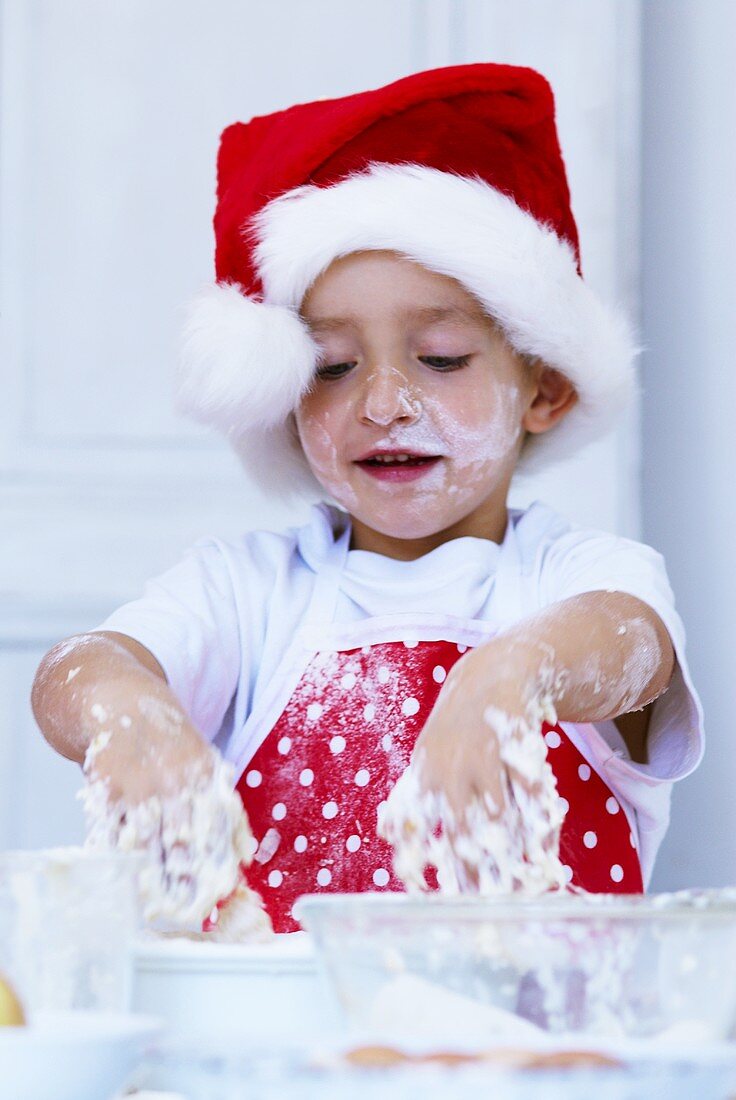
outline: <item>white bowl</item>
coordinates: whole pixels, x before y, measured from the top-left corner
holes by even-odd
[[[0,1027],[0,1076],[2,1096],[14,1100],[107,1100],[126,1084],[161,1028],[160,1022],[149,1018],[127,1014],[75,1011],[77,1012],[37,1013],[27,1027]]]
[[[333,1033],[340,1025],[337,1011],[317,965],[311,940],[304,932],[274,936],[271,942],[248,945],[217,944],[178,938],[140,940],[135,948],[133,990],[134,1010],[164,1018],[172,1033],[210,1036],[224,1033],[251,1037],[271,1043],[292,1043],[307,1037]]]

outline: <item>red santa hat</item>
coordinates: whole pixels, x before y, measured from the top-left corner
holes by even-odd
[[[266,487],[279,491],[320,490],[300,448],[292,414],[311,383],[319,350],[298,312],[309,286],[336,258],[360,250],[393,250],[435,272],[455,278],[478,299],[518,352],[539,358],[568,377],[578,393],[578,404],[550,432],[527,439],[520,464],[527,471],[569,454],[608,431],[633,392],[635,351],[625,318],[605,306],[582,280],[578,239],[556,128],[552,90],[534,69],[488,63],[456,66],[411,75],[384,87],[340,98],[303,104],[226,128],[219,148],[216,214],[216,281],[192,303],[178,388],[180,408],[227,434],[249,470]]]

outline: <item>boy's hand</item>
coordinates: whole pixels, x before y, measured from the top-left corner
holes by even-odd
[[[144,692],[132,699],[127,696],[125,685],[113,684],[99,685],[94,694],[94,701],[87,703],[90,726],[96,721],[99,732],[91,740],[84,768],[90,781],[100,781],[107,786],[109,799],[132,807],[154,796],[169,798],[212,774],[213,752],[173,699],[169,701],[164,697],[168,690],[164,684],[153,684],[151,692]]]
[[[632,595],[613,591],[593,591],[565,600],[518,624],[465,655],[452,669],[415,749],[425,753],[423,785],[428,789],[443,789],[452,808],[459,814],[474,794],[499,796],[498,752],[488,729],[488,707],[515,720],[524,720],[539,699],[546,697],[561,721],[580,723],[611,720],[643,709],[667,689],[674,669],[674,651],[665,627],[654,611]]]
[[[429,719],[417,741],[412,762],[379,813],[379,831],[394,845],[396,873],[409,885],[425,889],[424,866],[435,865],[440,885],[452,892],[477,888],[482,891],[537,890],[565,884],[557,850],[562,812],[541,732],[542,720],[579,723],[613,720],[643,709],[667,689],[676,662],[672,643],[661,619],[646,603],[626,593],[605,589],[567,598],[520,622],[466,655],[451,671]]]
[[[523,664],[524,653],[507,649],[501,641],[472,652],[452,669],[416,745],[410,766],[394,789],[380,815],[379,832],[394,845],[396,873],[411,888],[426,889],[425,867],[435,868],[440,887],[446,892],[510,893],[517,890],[535,893],[564,885],[564,872],[558,856],[559,829],[562,822],[562,806],[540,733],[542,720],[554,718],[537,676],[531,676]]]
[[[32,693],[33,712],[48,741],[68,758],[82,763],[88,782],[82,794],[88,826],[88,846],[141,852],[144,857],[140,882],[147,919],[162,919],[180,928],[198,929],[218,901],[231,895],[242,882],[242,866],[252,859],[253,840],[239,795],[235,792],[233,770],[200,736],[169,687],[163,670],[153,654],[131,637],[113,632],[95,632],[70,638],[54,647],[39,666]]]
[[[395,872],[410,887],[426,888],[425,867],[435,868],[443,892],[511,893],[517,890],[533,893],[564,886],[564,874],[558,853],[562,806],[540,733],[542,719],[551,717],[548,700],[542,697],[535,676],[529,676],[523,666],[525,652],[508,652],[502,642],[489,643],[455,665],[420,736],[408,770],[392,792],[381,815],[381,832],[395,847]]]
[[[198,929],[219,901],[233,893],[242,880],[242,865],[251,862],[251,836],[246,816],[233,783],[232,770],[196,731],[164,684],[151,684],[152,690],[121,702],[126,693],[119,682],[98,686],[89,712],[100,728],[91,740],[83,769],[90,783],[83,793],[91,847],[142,852],[145,864],[140,881],[147,920],[162,920],[179,928]]]
[[[472,651],[452,668],[426,724],[417,740],[414,753],[420,788],[424,793],[444,794],[457,829],[464,830],[467,809],[474,801],[481,800],[492,818],[499,818],[508,802],[507,764],[502,760],[498,725],[501,720],[509,732],[523,720],[528,709],[519,681],[520,673],[506,660],[490,661],[484,651],[479,661],[478,651]],[[493,715],[487,713],[492,700]],[[524,782],[523,777],[515,774],[514,778]]]

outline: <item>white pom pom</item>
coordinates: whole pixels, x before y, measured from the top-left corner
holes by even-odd
[[[178,377],[177,405],[182,412],[229,435],[242,433],[251,427],[270,428],[283,423],[287,416],[298,404],[311,382],[317,357],[317,349],[306,326],[293,310],[254,301],[236,284],[213,284],[204,288],[190,305]]]

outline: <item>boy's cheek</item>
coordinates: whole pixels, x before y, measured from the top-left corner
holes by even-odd
[[[296,420],[298,436],[303,449],[310,463],[322,466],[335,453],[336,449],[329,426],[330,420],[329,414],[312,412],[300,407],[296,414]]]

